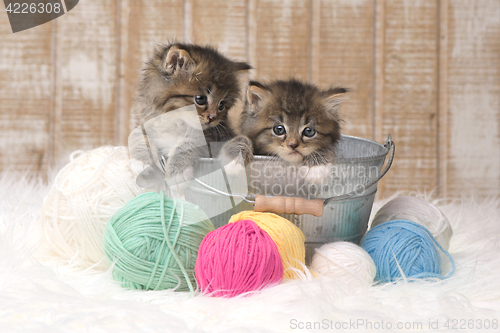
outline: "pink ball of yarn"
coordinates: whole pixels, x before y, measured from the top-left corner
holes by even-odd
[[[250,220],[240,220],[242,221],[225,225],[207,234],[203,240],[200,246],[195,266],[195,272],[198,283],[203,292],[218,297],[233,297],[248,292],[260,290],[271,285],[279,284],[283,277],[283,264],[277,246],[269,235]]]

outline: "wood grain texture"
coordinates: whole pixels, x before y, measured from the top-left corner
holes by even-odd
[[[57,83],[61,88],[61,111],[56,118],[56,136],[55,156],[63,156],[74,149],[92,149],[102,145],[115,145],[115,115],[117,65],[116,61],[118,33],[116,27],[116,19],[117,11],[116,2],[110,0],[106,1],[88,0],[82,6],[78,5],[70,12],[57,20],[58,32],[58,65],[61,77],[61,82]]]
[[[265,80],[280,78],[287,78],[292,76],[300,79],[307,80],[308,76],[310,57],[309,46],[310,26],[310,1],[290,0],[279,2],[268,0],[253,0],[251,5],[254,6],[249,24],[253,26],[255,37],[251,39],[254,43],[250,44],[251,61],[256,70],[256,77]]]
[[[384,91],[385,53],[385,0],[376,0],[374,6],[374,77],[373,102],[373,118],[372,125],[373,131],[372,136],[373,140],[380,142],[384,141],[384,130],[383,126],[384,112]],[[384,196],[384,183],[389,176],[386,176],[379,182],[378,187],[377,197],[380,198]]]
[[[458,197],[474,194],[480,197],[499,195],[500,181],[500,1],[463,1],[450,1],[448,15],[449,24],[448,71],[449,118],[448,137],[448,149],[449,153],[447,173],[448,196]]]
[[[49,123],[52,104],[52,24],[48,23],[13,35],[3,3],[0,8],[0,172],[7,169],[23,171],[27,169],[42,173],[47,171],[49,156]]]
[[[268,80],[293,76],[322,86],[343,85],[353,89],[341,109],[344,133],[383,142],[390,132],[397,147],[393,167],[380,183],[378,198],[387,197],[399,190],[428,192],[452,198],[473,194],[481,198],[500,195],[500,2],[496,0],[439,0],[421,1],[399,0],[245,0],[204,2],[200,0],[84,0],[71,11],[55,21],[12,35],[4,6],[0,4],[0,171],[10,168],[25,170],[29,168],[40,174],[71,151],[111,144],[126,144],[130,128],[130,110],[143,64],[149,57],[155,44],[178,40],[214,45],[231,58],[247,60],[255,67],[254,78]]]
[[[385,59],[384,55],[385,49],[384,50],[385,42],[385,0],[378,0],[375,2],[374,15],[374,49],[374,85],[373,108],[373,139],[377,141],[383,140],[383,109],[384,87],[384,77]]]
[[[130,125],[130,99],[128,95],[128,88],[126,78],[127,69],[126,62],[128,55],[128,31],[130,15],[130,0],[117,0],[117,9],[116,26],[118,35],[117,42],[117,51],[116,55],[117,69],[116,87],[115,116],[115,142],[119,145],[127,145]]]
[[[448,16],[449,0],[439,0],[439,24],[438,61],[439,59],[438,68],[438,173],[437,177],[438,189],[438,195],[441,197],[448,197],[448,192],[447,180],[448,172],[448,113],[449,109],[448,104],[448,43],[449,36],[448,29]]]
[[[247,7],[246,0],[224,1],[226,0],[214,0],[210,2],[210,7],[206,6],[206,1],[200,0],[193,0],[192,16],[193,22],[192,42],[204,45],[209,44],[216,47],[226,55],[234,59],[245,61],[247,60]]]
[[[184,4],[182,0],[172,0],[166,1],[158,0],[145,2],[141,0],[128,0],[128,11],[122,10],[123,15],[126,15],[123,21],[126,26],[126,36],[121,36],[123,45],[122,50],[121,62],[124,63],[122,90],[122,110],[125,110],[130,117],[130,110],[136,91],[137,85],[140,79],[141,71],[144,64],[151,55],[155,45],[169,42],[174,40],[183,41]],[[128,122],[127,127],[131,130]]]
[[[344,121],[342,125],[344,134],[352,135],[372,139],[373,129],[372,123],[373,119],[373,94],[374,80],[373,69],[374,45],[373,41],[374,29],[373,1],[368,0],[364,1],[347,2],[342,0],[330,1],[323,0],[314,2],[318,6],[313,22],[320,22],[313,25],[313,29],[319,29],[319,33],[313,32],[313,43],[316,45],[312,54],[314,67],[312,81],[323,87],[336,86],[341,86],[351,89],[347,99],[343,101],[341,109],[341,116]],[[315,38],[319,38],[317,44]]]
[[[392,169],[381,186],[385,197],[399,190],[433,191],[437,186],[437,58],[438,10],[437,1],[407,1],[386,1],[384,11],[384,72],[382,133],[391,133],[398,149]]]

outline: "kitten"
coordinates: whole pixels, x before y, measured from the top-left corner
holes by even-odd
[[[234,146],[242,147],[244,163],[251,159],[252,145],[254,154],[275,156],[287,164],[301,165],[307,169],[306,180],[313,183],[320,182],[331,174],[331,166],[335,160],[335,147],[340,137],[340,119],[338,113],[340,103],[347,89],[340,87],[322,90],[311,84],[301,82],[295,79],[291,79],[286,81],[280,80],[265,84],[254,81],[249,82],[244,109],[238,122],[235,126],[239,135],[231,140]],[[225,149],[223,153],[228,160],[235,158],[233,150]],[[240,158],[239,168],[243,167],[243,162]],[[229,169],[233,168],[238,166],[232,164]]]
[[[174,43],[156,47],[151,58],[146,62],[138,89],[136,100],[132,108],[132,124],[133,128],[153,118],[173,110],[189,105],[194,104],[207,142],[218,141],[224,141],[234,136],[227,123],[227,115],[230,110],[241,98],[241,92],[246,86],[246,79],[251,66],[244,62],[232,61],[211,47],[182,43]],[[188,139],[185,145],[180,144],[167,161],[166,170],[166,180],[174,179],[188,169],[192,169],[202,152],[192,149]]]
[[[145,122],[131,132],[128,138],[128,144],[130,159],[130,167],[136,179],[136,184],[145,189],[170,191],[170,194],[175,193],[181,195],[183,188],[173,188],[171,186],[180,185],[175,182],[183,183],[183,179],[192,179],[193,175],[189,173],[193,171],[189,168],[185,170],[179,179],[166,179],[169,183],[167,188],[165,181],[164,168],[164,161],[179,153],[178,148],[182,145],[184,150],[191,150],[192,152],[201,151],[207,146],[196,109],[193,104],[185,107],[160,115]],[[191,154],[183,154],[177,158],[185,156]]]

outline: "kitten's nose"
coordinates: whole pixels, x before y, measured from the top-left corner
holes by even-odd
[[[294,148],[298,147],[299,144],[298,144],[297,140],[293,139],[292,138],[289,142],[288,140],[287,146],[293,149],[296,149]]]
[[[209,114],[207,117],[208,118],[208,122],[210,123],[216,119],[216,115]]]

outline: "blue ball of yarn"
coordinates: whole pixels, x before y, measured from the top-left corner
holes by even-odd
[[[360,245],[364,249],[368,252],[374,261],[377,268],[375,280],[381,282],[391,282],[399,279],[403,277],[418,278],[444,278],[451,276],[455,269],[453,261],[451,257],[439,244],[425,227],[413,222],[402,220],[396,220],[383,223],[368,231],[363,238]],[[449,258],[453,266],[452,271],[445,277],[442,274],[441,261],[439,250],[443,251]]]

